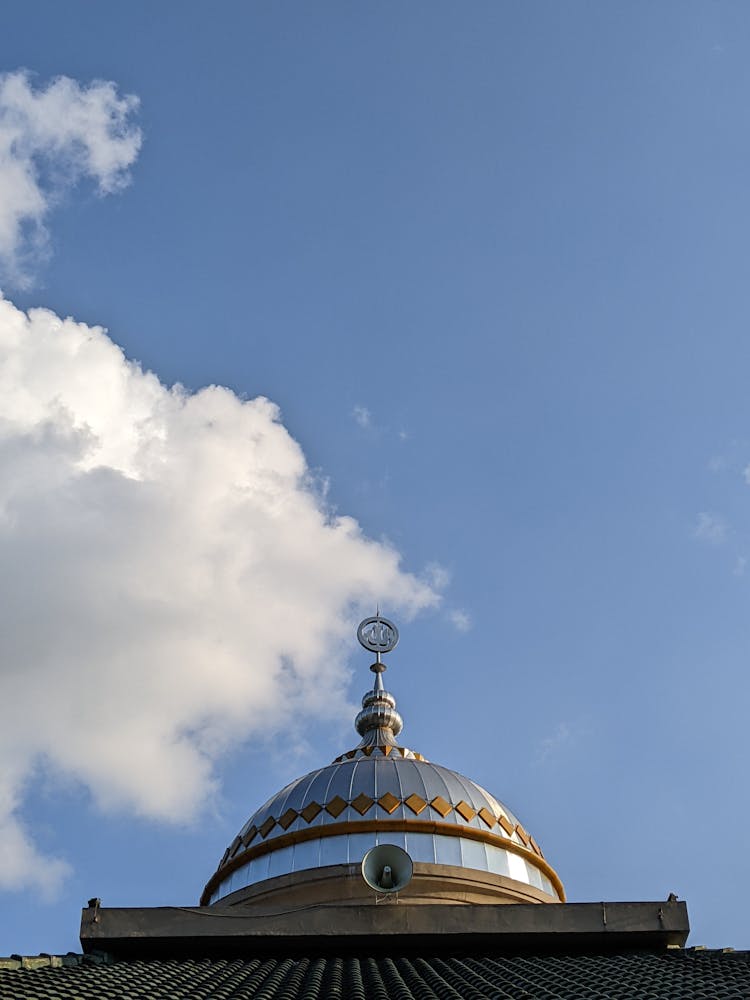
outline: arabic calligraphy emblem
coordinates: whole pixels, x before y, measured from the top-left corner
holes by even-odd
[[[363,647],[380,655],[392,651],[397,645],[399,638],[398,630],[392,622],[378,615],[364,620],[359,624],[357,631],[357,639]]]

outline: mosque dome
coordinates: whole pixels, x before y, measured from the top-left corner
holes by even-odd
[[[291,782],[252,814],[225,852],[202,895],[201,905],[226,905],[268,902],[296,905],[330,901],[359,903],[374,896],[360,875],[362,859],[375,845],[392,844],[409,853],[415,875],[401,896],[405,902],[564,902],[563,885],[536,841],[504,804],[475,782],[453,770],[431,762],[396,741],[403,724],[393,695],[383,688],[381,652],[394,648],[399,635],[393,624],[378,616],[361,623],[358,633],[361,643],[377,653],[374,688],[365,694],[355,724],[361,743],[329,764]]]

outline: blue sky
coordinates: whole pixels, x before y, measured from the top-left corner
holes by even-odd
[[[124,393],[93,431],[109,446],[146,396],[170,427],[169,476],[149,482],[165,503],[137,523],[183,526],[188,571],[215,542],[211,477],[230,488],[255,433],[270,441],[264,476],[304,456],[310,473],[279,488],[293,510],[284,558],[269,555],[251,586],[243,572],[193,580],[197,623],[190,616],[175,539],[162,553],[146,530],[134,564],[114,542],[137,502],[120,490],[125,458],[112,457],[104,486],[93,462],[53,517],[27,499],[48,488],[44,461],[24,504],[23,531],[1,542],[7,665],[6,710],[36,737],[13,764],[11,813],[41,866],[62,860],[68,867],[50,901],[40,874],[0,894],[3,953],[74,950],[79,907],[96,894],[108,905],[194,904],[227,843],[258,804],[287,781],[355,744],[350,709],[370,680],[353,628],[375,599],[402,628],[388,678],[405,720],[403,743],[474,778],[508,805],[534,834],[574,900],[687,898],[696,945],[748,947],[741,887],[750,875],[746,843],[750,617],[750,407],[748,403],[750,14],[745,3],[680,3],[254,4],[5,4],[0,50],[2,71],[28,70],[37,94],[62,74],[84,88],[101,79],[141,102],[125,116],[143,146],[119,171],[128,186],[100,198],[101,175],[76,167],[75,151],[28,153],[46,200],[47,252],[23,244],[3,262],[8,324],[32,306],[97,327],[166,386],[227,386],[243,401],[265,396],[279,406],[282,423],[229,397],[195,396],[201,420],[216,429],[196,459],[186,405],[132,376],[112,352],[66,360],[29,347],[24,378],[51,371],[46,400],[59,399],[88,426],[107,407],[88,393],[104,371]],[[139,703],[148,718],[168,716],[163,785],[140,794],[160,767],[155,756],[128,763],[128,733],[139,733]],[[257,520],[237,514],[237,560],[251,562],[264,535]],[[363,531],[327,563],[333,517],[354,517]],[[136,605],[116,581],[124,573],[154,582],[153,606]],[[119,699],[132,724],[111,752],[103,720]],[[263,631],[260,607],[290,612],[283,644]],[[34,663],[20,655],[41,617],[53,623]],[[29,343],[52,344],[54,322],[41,317],[28,328]],[[124,691],[132,662],[145,663],[143,698]],[[68,626],[82,660],[54,657]],[[183,667],[197,701],[174,708]],[[330,519],[305,532],[309,501]],[[77,555],[93,537],[77,600]],[[93,536],[75,514],[98,511]],[[0,212],[13,196],[0,169]],[[111,590],[86,603],[108,571]],[[18,586],[19,553],[30,582]],[[44,417],[62,435],[59,412]]]

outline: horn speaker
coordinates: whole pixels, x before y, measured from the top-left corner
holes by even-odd
[[[396,893],[403,889],[411,880],[413,873],[413,861],[406,851],[397,846],[389,844],[383,844],[370,849],[364,856],[361,867],[363,878],[367,885],[377,892],[385,894]]]

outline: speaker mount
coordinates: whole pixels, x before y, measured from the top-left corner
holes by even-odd
[[[364,856],[361,866],[362,876],[366,884],[377,893],[376,902],[384,901],[390,899],[397,900],[398,893],[408,885],[413,875],[413,861],[405,850],[393,844],[382,844],[370,849]]]

